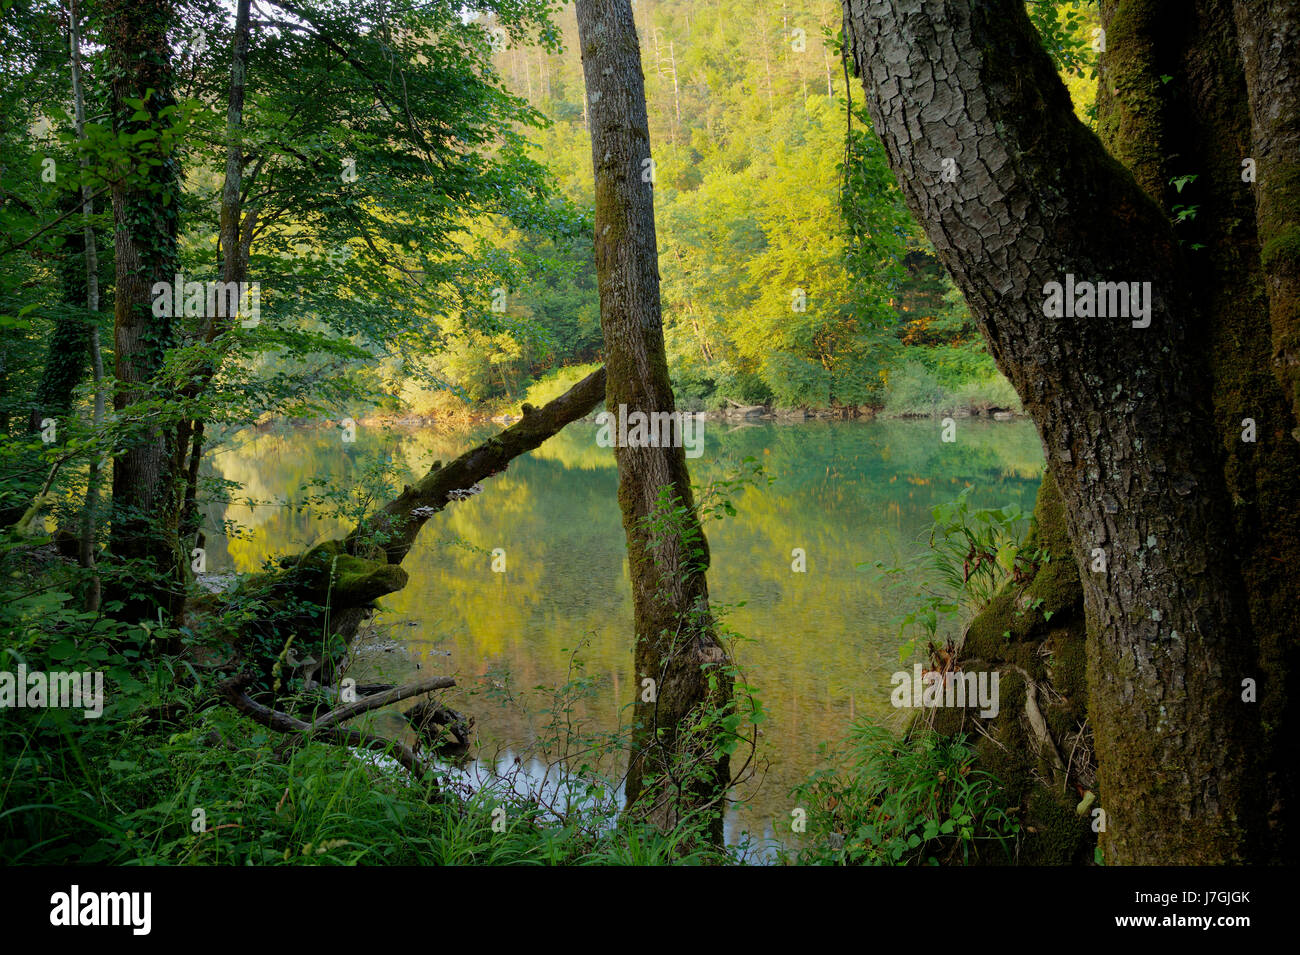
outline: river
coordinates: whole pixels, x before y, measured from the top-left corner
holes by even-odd
[[[737,514],[706,525],[712,556],[709,585],[727,626],[741,636],[736,653],[769,713],[758,744],[761,775],[743,786],[727,821],[728,838],[776,839],[790,828],[791,787],[818,765],[818,747],[841,738],[854,717],[900,721],[890,702],[890,674],[900,669],[899,598],[881,584],[874,562],[894,560],[923,548],[932,507],[971,485],[976,505],[1032,507],[1042,468],[1042,447],[1030,422],[962,419],[954,443],[941,442],[939,421],[818,421],[793,424],[706,421],[702,456],[689,462],[693,481],[700,487],[736,474],[735,462],[752,457],[771,481],[739,487],[730,495]],[[631,602],[612,451],[596,444],[596,424],[579,421],[428,523],[404,564],[411,582],[388,599],[358,653],[357,674],[364,679],[451,674],[459,682],[446,701],[475,719],[475,754],[485,767],[513,767],[524,776],[540,777],[546,760],[537,758],[559,724],[594,733],[614,731],[640,687],[632,675]],[[236,434],[213,451],[207,477],[238,482],[237,503],[208,506],[209,533],[208,572],[256,570],[269,558],[299,551],[352,526],[347,512],[329,515],[330,502],[311,503],[326,488],[349,495],[353,511],[386,499],[379,475],[387,470],[407,482],[426,472],[433,459],[449,460],[495,430],[493,426],[458,431],[360,427],[351,443],[336,428],[279,426]],[[564,720],[556,720],[553,688],[581,690]],[[805,572],[796,572],[796,547],[804,552]],[[390,732],[403,725],[392,712],[385,717]]]

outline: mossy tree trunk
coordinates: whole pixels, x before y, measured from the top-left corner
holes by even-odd
[[[632,810],[667,831],[689,814],[706,813],[712,837],[719,840],[729,764],[707,732],[697,732],[703,713],[730,700],[730,680],[720,670],[727,658],[715,634],[710,613],[706,577],[708,550],[695,510],[683,447],[619,446],[615,450],[634,604],[635,664],[638,692],[626,795]],[[606,407],[613,413],[670,413],[675,410],[663,338],[653,201],[653,174],[640,54],[632,9],[628,0],[579,0],[577,17],[586,88],[595,182],[595,247],[607,376]],[[663,521],[659,502],[666,488],[676,512],[674,520]]]
[[[1163,172],[1146,164],[1163,156],[1168,143],[1125,134],[1146,160],[1125,170],[1075,118],[1067,95],[1018,1],[926,3],[915,0],[845,0],[845,19],[873,118],[908,201],[976,315],[992,352],[1036,421],[1063,502],[1071,554],[1082,581],[1088,636],[1088,711],[1095,735],[1106,830],[1101,842],[1108,862],[1218,862],[1261,857],[1264,796],[1259,708],[1242,700],[1242,680],[1258,677],[1250,563],[1239,544],[1243,482],[1222,450],[1241,435],[1241,424],[1224,420],[1226,374],[1210,367],[1205,336],[1217,327],[1203,294],[1212,279],[1192,260],[1151,192],[1163,188]],[[1117,118],[1134,125],[1149,106],[1212,93],[1206,84],[1231,71],[1214,47],[1223,32],[1178,46],[1124,24],[1144,22],[1159,3],[1112,4],[1106,63],[1131,58],[1179,80],[1153,87],[1127,75],[1115,88],[1138,113]],[[1068,272],[1080,280],[1152,283],[1150,325],[1134,328],[1127,318],[1051,318],[1043,307],[1046,282],[1065,282]],[[1249,364],[1255,343],[1248,330],[1235,355]],[[1268,407],[1273,397],[1265,390],[1240,396]],[[947,158],[960,170],[954,183],[940,176]],[[1204,3],[1196,13],[1211,20],[1224,4]],[[1213,227],[1231,236],[1241,223],[1221,221]],[[1186,29],[1186,16],[1169,16],[1176,30]],[[1198,136],[1218,115],[1206,112]]]
[[[1215,418],[1224,425],[1221,440],[1228,492],[1232,499],[1236,546],[1259,647],[1258,682],[1271,860],[1296,858],[1294,827],[1286,826],[1285,806],[1296,801],[1296,772],[1287,743],[1294,735],[1294,705],[1286,691],[1286,675],[1296,671],[1295,609],[1300,603],[1300,583],[1290,569],[1300,564],[1300,542],[1292,503],[1300,498],[1300,455],[1287,436],[1293,422],[1283,389],[1268,378],[1272,351],[1260,236],[1252,224],[1252,194],[1264,184],[1248,185],[1244,159],[1251,150],[1252,135],[1246,83],[1236,52],[1236,23],[1226,0],[1200,0],[1192,11],[1161,4],[1103,3],[1102,14],[1108,40],[1099,89],[1100,139],[1167,212],[1177,202],[1196,206],[1199,214],[1181,226],[1183,243],[1197,245],[1194,280],[1212,372]],[[1053,818],[1031,811],[1030,858],[1065,861],[1078,820],[1063,812],[1070,790],[1025,785],[1032,764],[1009,765],[1001,741],[1026,729],[1007,722],[984,727],[991,735],[977,741],[983,759],[1004,771],[1015,800],[1027,791],[1056,810]],[[1013,600],[998,600],[972,623],[962,661],[986,657],[985,638],[1012,630],[1020,637]],[[1067,724],[1052,731],[1075,755],[1069,782],[1076,792],[1091,784],[1090,731],[1078,738]],[[1046,659],[1062,659],[1062,644],[1083,646],[1085,635],[1081,617],[1069,640],[1056,631],[1050,645],[1040,644]],[[1058,673],[1046,673],[1049,694],[1076,701],[1082,692],[1067,667],[1064,686]],[[1050,514],[1062,506],[1050,473],[1039,490],[1038,513]],[[1257,441],[1241,441],[1245,419],[1256,423]],[[1198,177],[1178,190],[1171,180],[1190,174]],[[1072,588],[1080,602],[1083,588],[1076,578]]]
[[[1295,417],[1300,418],[1300,5],[1293,0],[1234,0],[1235,24],[1243,62],[1250,120],[1250,156],[1256,163],[1256,218],[1270,307],[1275,370]]]
[[[409,579],[401,565],[425,523],[452,503],[483,489],[477,483],[504,471],[514,458],[536,448],[568,424],[590,413],[604,399],[606,374],[603,366],[539,409],[525,404],[523,419],[448,463],[436,462],[422,479],[405,487],[399,495],[363,518],[347,537],[323,542],[304,553],[281,561],[282,569],[248,578],[231,597],[240,602],[252,597],[262,601],[265,611],[231,638],[247,648],[249,636],[260,634],[278,649],[291,633],[304,638],[326,631],[349,642],[371,611],[377,599],[404,587]],[[321,668],[322,680],[332,681],[335,661],[326,659]],[[198,606],[217,601],[203,598]]]
[[[153,315],[151,289],[156,282],[174,283],[178,260],[177,241],[180,200],[180,169],[174,152],[163,150],[156,165],[140,166],[132,176],[115,181],[112,190],[116,246],[114,371],[119,386],[113,402],[116,411],[150,398],[167,348],[173,344],[172,319]],[[127,438],[126,450],[114,459],[110,549],[116,561],[139,561],[146,572],[123,580],[109,596],[123,600],[122,619],[152,619],[161,607],[168,616],[179,608],[184,574],[177,533],[178,512],[174,428],[144,423]],[[152,134],[151,144],[161,146],[161,132],[172,124],[163,111],[174,105],[171,54],[166,33],[176,20],[172,0],[108,0],[104,10],[114,132]],[[144,120],[135,118],[140,107],[131,101],[143,101]]]
[[[1295,24],[1270,20],[1263,4],[1233,4],[1228,0],[1197,0],[1193,5],[1106,0],[1101,9],[1109,50],[1103,57],[1098,106],[1102,140],[1136,175],[1148,193],[1171,216],[1176,203],[1196,208],[1196,214],[1176,227],[1192,266],[1191,287],[1200,307],[1192,334],[1206,345],[1218,442],[1222,459],[1234,526],[1233,549],[1244,580],[1251,622],[1258,641],[1256,679],[1261,721],[1262,790],[1268,814],[1267,857],[1275,861],[1296,857],[1295,834],[1286,824],[1285,807],[1297,798],[1295,765],[1289,754],[1295,728],[1294,706],[1286,689],[1288,675],[1297,668],[1296,609],[1300,604],[1300,521],[1294,503],[1300,499],[1300,449],[1289,437],[1296,424],[1278,358],[1278,323],[1268,246],[1266,195],[1285,191],[1285,181],[1275,174],[1280,156],[1259,163],[1260,119],[1283,105],[1285,83],[1277,82],[1279,101],[1260,110],[1240,28],[1246,22],[1256,44],[1295,49]],[[1282,80],[1298,66],[1293,60],[1270,65],[1273,80]],[[1256,158],[1255,182],[1248,182],[1246,158]],[[1173,181],[1194,175],[1179,191]]]

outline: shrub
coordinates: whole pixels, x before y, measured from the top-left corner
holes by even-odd
[[[844,749],[794,791],[798,804],[808,811],[807,830],[812,844],[799,851],[797,861],[803,864],[864,864],[868,865],[965,864],[1011,858],[1019,826],[997,802],[1002,786],[991,774],[973,767],[975,755],[963,736],[945,737],[920,731],[898,738],[890,729],[865,719],[854,724]]]
[[[1009,381],[998,372],[992,376],[970,381],[961,386],[956,393],[956,402],[958,406],[965,407],[975,414],[987,414],[994,409],[1003,409],[1019,414],[1023,414],[1023,408],[1017,394]]]
[[[885,392],[885,405],[881,416],[891,417],[930,416],[951,410],[952,396],[940,383],[933,373],[917,362],[907,362],[890,372]]]
[[[600,363],[589,363],[562,367],[549,372],[529,386],[523,398],[512,409],[513,414],[520,416],[522,403],[527,402],[535,407],[539,407],[560,396],[600,367]]]

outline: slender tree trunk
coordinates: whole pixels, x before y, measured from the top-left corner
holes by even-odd
[[[71,412],[75,389],[84,377],[87,366],[91,326],[81,312],[85,307],[89,293],[85,262],[84,233],[69,233],[65,241],[65,257],[60,264],[62,298],[67,307],[77,313],[56,318],[47,346],[43,369],[32,400],[28,420],[28,432],[34,434],[40,430],[42,420],[48,417],[62,418]],[[81,208],[82,203],[68,196],[66,212],[72,213],[73,207]]]
[[[719,669],[727,659],[712,627],[706,578],[709,551],[696,514],[683,447],[675,447],[618,446],[615,451],[634,602],[636,676],[642,687],[635,708],[636,723],[626,791],[629,807],[664,830],[675,828],[687,815],[705,811],[713,839],[721,837],[722,807],[729,767],[706,732],[697,732],[703,712],[730,700],[730,680]],[[577,18],[589,110],[596,198],[596,257],[607,374],[606,407],[613,415],[675,411],[663,340],[648,126],[640,52],[629,0],[579,0]],[[662,494],[677,509],[675,519],[663,521]]]
[[[179,162],[170,154],[159,164],[145,168],[139,177],[115,183],[112,192],[116,237],[115,331],[115,375],[119,385],[114,404],[116,411],[149,398],[167,348],[173,343],[172,319],[153,315],[151,290],[155,283],[173,284],[176,272],[179,205]],[[170,616],[179,604],[183,571],[177,537],[176,429],[147,423],[128,439],[126,450],[114,460],[113,495],[110,548],[116,561],[140,561],[145,574],[128,574],[113,595],[123,601],[122,619],[152,618],[159,607]],[[171,122],[161,112],[173,104],[171,55],[166,32],[175,19],[172,0],[107,0],[104,10],[114,127],[119,132],[163,129]],[[146,119],[137,121],[131,100],[143,100]]]
[[[94,385],[93,424],[96,434],[104,422],[106,406],[103,377],[103,360],[99,337],[98,314],[99,310],[98,259],[95,232],[92,224],[93,204],[89,181],[82,181],[83,240],[85,248],[86,302],[89,324],[89,343]],[[80,529],[78,555],[81,566],[93,571],[95,567],[94,547],[100,489],[100,459],[93,456],[89,462],[87,485]],[[81,60],[78,0],[70,0],[69,13],[70,35],[70,61],[74,107],[75,132],[79,143],[84,140],[85,104],[81,80]],[[89,584],[86,602],[88,610],[98,610],[101,596],[101,586],[98,574],[93,574]],[[89,157],[83,156],[80,163],[84,173],[89,167]]]
[[[1017,0],[926,2],[919,0],[845,0],[845,20],[873,119],[908,202],[975,313],[993,354],[1035,419],[1062,496],[1087,614],[1089,711],[1095,731],[1106,825],[1101,842],[1108,862],[1207,863],[1247,858],[1260,822],[1257,711],[1240,697],[1242,681],[1255,673],[1254,637],[1233,538],[1219,446],[1206,453],[1204,435],[1222,433],[1202,383],[1209,373],[1195,331],[1201,324],[1190,275],[1168,220],[1128,173],[1074,117],[1072,104]],[[1085,282],[1150,283],[1147,317],[1058,317],[1045,306],[1049,283],[1066,283]]]
[[[250,0],[238,0],[233,43],[226,135],[227,154],[220,213],[219,234],[223,281],[229,289],[248,279],[248,246],[241,240],[243,151],[242,128],[250,31]],[[177,468],[184,473],[184,494],[179,523],[180,538],[188,543],[199,531],[197,483],[203,448],[204,421],[196,419],[183,421],[177,426]],[[205,342],[211,343],[230,326],[230,318],[208,315],[201,335]],[[188,395],[195,398],[206,389],[216,372],[216,360],[210,360],[200,371]]]

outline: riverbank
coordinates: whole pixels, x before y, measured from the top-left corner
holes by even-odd
[[[832,408],[784,408],[765,405],[751,405],[710,411],[689,412],[711,421],[771,421],[785,423],[842,420],[904,420],[952,417],[958,419],[978,418],[995,421],[1010,421],[1028,419],[1023,411],[997,407],[984,409],[960,407],[927,413],[886,414],[881,406],[852,406]],[[357,424],[406,427],[449,427],[466,429],[489,423],[508,426],[522,419],[520,414],[483,412],[474,415],[431,416],[410,414],[390,415],[374,415],[357,419]],[[595,421],[595,414],[580,420]],[[307,424],[305,420],[294,423]]]
[[[908,362],[881,374],[884,382],[878,400],[785,406],[770,397],[757,396],[747,401],[740,397],[714,394],[704,399],[678,397],[678,410],[701,415],[707,420],[762,420],[783,421],[933,418],[983,418],[1004,421],[1025,417],[1018,397],[1009,382],[996,372],[944,378],[917,362]],[[520,420],[525,403],[539,407],[562,394],[600,365],[588,364],[558,368],[532,383],[522,395],[476,404],[459,401],[446,391],[421,401],[412,399],[404,412],[367,414],[355,420],[366,425],[470,427],[490,422],[506,426]]]

